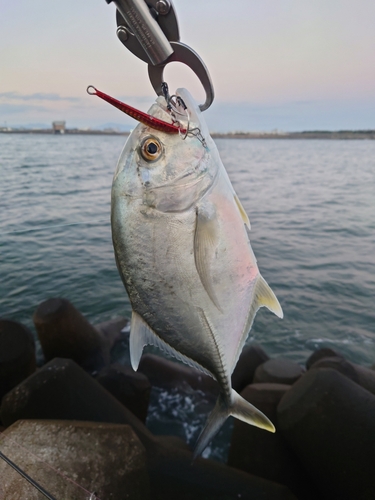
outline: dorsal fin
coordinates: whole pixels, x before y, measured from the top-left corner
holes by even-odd
[[[267,307],[273,313],[280,318],[283,318],[283,312],[280,304],[274,293],[262,276],[260,275],[256,284],[254,292],[254,298],[253,300],[257,302],[257,309],[263,306]]]
[[[280,304],[274,293],[262,276],[260,274],[255,285],[247,319],[242,334],[238,350],[231,366],[231,373],[232,373],[236,365],[244,344],[248,335],[255,317],[256,313],[259,309],[261,307],[265,306],[279,318],[283,318],[283,312]]]
[[[246,212],[243,207],[241,202],[236,194],[234,194],[234,199],[237,206],[241,215],[242,220],[249,230],[251,229],[250,221]]]

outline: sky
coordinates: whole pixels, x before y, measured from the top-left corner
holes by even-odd
[[[215,102],[204,114],[212,131],[289,131],[314,130],[375,129],[375,0],[214,0],[174,0],[182,42],[190,46],[202,57],[210,72],[215,87]],[[59,2],[48,0],[0,0],[0,126],[50,125],[53,120],[65,120],[68,127],[101,127],[110,124],[121,127],[133,127],[135,122],[99,99],[85,94],[89,84],[146,112],[156,97],[147,75],[147,65],[132,54],[119,42],[116,35],[115,6],[103,0],[66,0]],[[204,93],[198,80],[189,68],[179,63],[172,63],[165,69],[165,76],[170,88],[186,87],[200,103],[204,101]]]

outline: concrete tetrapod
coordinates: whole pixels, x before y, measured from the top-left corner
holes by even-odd
[[[272,434],[238,420],[234,420],[234,426],[227,464],[252,474],[287,485],[295,493],[299,500],[314,500],[318,497],[310,479],[300,464],[296,456],[287,444],[278,429],[277,418],[277,406],[284,395],[291,387],[287,385],[268,383],[256,383],[247,386],[240,395],[268,416],[276,428],[276,433]]]
[[[103,369],[99,374],[96,380],[127,408],[135,414],[142,422],[146,421],[148,407],[151,389],[151,385],[147,377],[143,374],[139,372],[135,372],[130,366],[124,366],[117,363]]]
[[[28,328],[17,322],[5,319],[0,319],[0,403],[3,396],[14,387],[34,372],[36,368],[35,345],[32,334]]]
[[[23,420],[15,423],[0,436],[0,443],[2,452],[42,487],[57,499],[81,500],[88,499],[91,493],[95,492],[98,498],[116,500],[147,500],[149,496],[149,481],[147,469],[145,449],[131,427],[126,425],[71,421],[33,420]],[[0,461],[0,473],[4,498],[8,500],[38,500],[42,497],[39,492],[15,471],[11,470],[5,462]]]
[[[236,366],[232,374],[232,386],[239,394],[245,387],[253,382],[254,374],[258,366],[267,361],[269,357],[265,351],[257,344],[250,345],[245,345],[242,351]]]
[[[296,363],[288,359],[282,358],[273,358],[258,366],[255,372],[253,382],[256,383],[274,383],[291,385],[300,378],[304,371],[302,367]]]
[[[34,313],[33,319],[46,361],[49,361],[56,357],[72,359],[86,370],[91,372],[97,370],[109,364],[109,342],[100,331],[94,328],[87,320],[67,299],[59,298],[51,298],[41,303]]]
[[[152,386],[167,388],[184,388],[187,384],[195,390],[201,390],[210,393],[217,394],[218,390],[218,384],[213,378],[193,368],[188,367],[184,364],[172,361],[161,356],[152,354],[144,354],[141,359],[138,371],[146,375],[150,381]]]
[[[350,362],[341,357],[330,357],[328,358],[321,359],[313,364],[309,369],[330,368],[335,369],[375,395],[375,372],[372,370]]]
[[[341,354],[334,350],[325,346],[314,351],[309,357],[306,362],[306,369],[310,369],[313,364],[322,359],[326,358],[337,357],[343,359],[345,358],[341,355]]]
[[[180,447],[172,446],[170,441],[154,436],[139,419],[119,402],[95,380],[73,361],[64,359],[54,359],[7,394],[3,400],[0,414],[4,425],[8,426],[20,419],[51,419],[78,420],[127,424],[131,426],[146,449],[151,496],[153,500],[192,500],[227,500],[240,498],[244,500],[296,500],[294,495],[284,486],[243,472],[212,461],[199,458],[192,463],[192,453]]]
[[[373,465],[375,461],[375,396],[335,370],[329,369],[315,369],[307,372],[283,397],[278,407],[278,426],[286,440],[300,459],[303,465],[315,482],[316,487],[321,491],[321,498],[347,500],[371,500],[375,498],[375,479]]]

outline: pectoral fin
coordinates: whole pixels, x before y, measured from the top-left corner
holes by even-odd
[[[250,231],[251,227],[250,222],[245,210],[244,209],[239,199],[235,193],[234,195],[234,199],[238,208],[242,219],[244,223]]]
[[[212,280],[211,269],[211,264],[215,257],[215,253],[219,240],[219,228],[215,213],[203,208],[197,208],[195,236],[194,237],[194,249],[195,265],[204,288],[212,301],[219,311],[222,311],[214,290],[214,284]]]

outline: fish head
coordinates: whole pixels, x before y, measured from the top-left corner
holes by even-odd
[[[179,129],[172,133],[141,123],[132,131],[121,154],[114,178],[112,192],[112,197],[121,197],[125,195],[142,200],[142,204],[164,212],[181,211],[187,210],[203,196],[214,182],[218,168],[218,155],[216,147],[209,134],[207,126],[199,108],[190,94],[186,89],[179,89],[176,93],[177,99],[173,120],[164,97],[159,96],[148,112],[150,116],[171,124],[177,119],[179,123]]]

